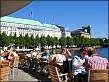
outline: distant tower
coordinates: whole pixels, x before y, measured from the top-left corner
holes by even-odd
[[[90,39],[91,37],[91,25],[87,25],[89,26],[82,26],[82,28],[87,29],[87,31],[90,35]]]

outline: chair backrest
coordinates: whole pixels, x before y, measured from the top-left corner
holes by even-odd
[[[25,58],[23,53],[18,53],[19,58],[20,56],[19,61],[24,61]]]
[[[88,82],[91,81],[109,81],[109,69],[97,69],[95,70],[89,70],[88,73]]]
[[[3,68],[6,67],[10,66],[9,65],[9,60],[2,60],[2,62],[1,63]]]
[[[9,69],[9,67],[3,67],[5,68],[0,68],[1,75],[0,76],[0,81],[6,81],[7,79],[6,80]]]
[[[15,57],[13,57],[10,63],[10,66],[12,69],[15,63]]]
[[[19,60],[19,56],[15,56],[14,55],[15,59],[14,67],[17,67],[18,65]]]
[[[26,54],[27,57],[31,57],[31,54]]]
[[[49,71],[51,76],[52,82],[60,82],[59,74],[57,69],[58,68],[52,65],[48,65]]]

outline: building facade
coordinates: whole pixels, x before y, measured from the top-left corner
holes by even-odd
[[[66,27],[63,27],[59,25],[55,24],[52,24],[60,28],[62,37],[71,37],[71,32],[67,31],[70,30]]]
[[[60,28],[56,27],[58,26],[47,24],[41,24],[39,21],[31,20],[24,19],[18,18],[9,17],[5,16],[6,17],[2,17],[0,18],[1,26],[0,24],[1,29],[0,33],[4,32],[9,36],[11,33],[13,37],[16,31],[16,33],[18,37],[19,37],[21,33],[23,37],[24,36],[28,33],[29,37],[32,35],[35,37],[38,35],[40,38],[42,35],[46,37],[48,35],[52,36],[53,37],[57,37],[58,39],[61,38],[61,32]]]
[[[91,25],[87,25],[89,26],[82,26],[82,28],[87,29],[87,31],[90,35],[90,39],[91,37]]]
[[[83,28],[79,29],[76,30],[71,32],[71,36],[73,37],[81,35],[79,36],[83,36],[87,38],[91,38],[90,35],[90,34],[87,29]]]

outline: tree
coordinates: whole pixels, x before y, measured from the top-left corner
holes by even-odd
[[[66,39],[67,38],[61,37],[59,40],[59,45],[60,43],[61,47],[66,45],[67,44]]]
[[[25,46],[26,44],[26,42],[23,36],[22,35],[21,33],[18,39],[19,41],[19,47],[21,48]]]
[[[56,37],[54,37],[54,44],[56,47],[56,49],[58,44],[59,46],[59,39]]]
[[[67,47],[71,46],[72,44],[73,46],[73,38],[67,37],[66,36]]]
[[[3,46],[8,46],[9,41],[8,37],[5,33],[4,31],[1,35],[0,33],[0,46],[5,47]]]
[[[48,34],[46,38],[47,44],[49,46],[53,44],[51,44],[52,38],[52,36],[51,38]]]
[[[55,42],[55,38],[51,37],[50,39],[52,39],[50,41],[52,42],[50,42],[52,46],[53,49],[53,47],[56,43]]]
[[[26,48],[32,47],[30,37],[28,35],[28,33],[27,33],[24,38],[26,42],[25,46],[28,47]]]
[[[43,46],[47,45],[47,41],[45,36],[41,36],[40,41],[42,47],[45,47]]]
[[[11,33],[10,32],[9,39],[9,43],[13,43],[12,44],[14,43],[14,39]]]
[[[17,35],[15,31],[14,37],[13,35],[15,47],[18,47],[20,44],[19,37],[18,39]]]
[[[30,40],[31,44],[31,46],[35,46],[35,41],[36,41],[33,35],[33,33],[30,38],[31,42]]]
[[[38,46],[38,43],[40,43],[40,39],[38,35],[35,37],[35,46]]]
[[[74,37],[73,41],[74,39],[74,44],[77,45],[78,48],[80,46],[80,42],[78,37]]]

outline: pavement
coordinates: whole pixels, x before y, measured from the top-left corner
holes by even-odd
[[[26,81],[28,81],[32,82],[30,81],[35,82],[39,81],[44,82],[51,82],[51,79],[49,74],[48,73],[40,74],[40,72],[36,72],[35,69],[29,70],[30,69],[26,66],[20,68],[18,69],[18,73],[17,75],[17,70],[15,67],[14,76],[14,81],[12,78],[12,74],[9,75],[9,81],[12,82],[19,81],[17,82],[24,81],[22,82]]]

